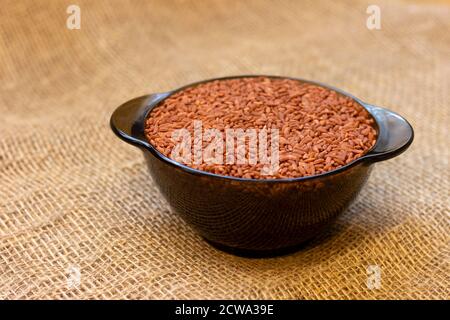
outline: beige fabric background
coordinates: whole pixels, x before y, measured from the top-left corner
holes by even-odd
[[[449,247],[449,200],[450,6],[448,2],[352,1],[77,1],[81,9],[81,30],[68,30],[65,26],[69,1],[11,1],[1,1],[0,31],[0,298],[266,298],[285,299],[450,298]],[[212,249],[168,208],[149,177],[140,151],[118,140],[109,129],[109,116],[118,105],[131,98],[148,93],[162,91],[205,78],[250,73],[296,76],[329,83],[348,91],[368,102],[391,108],[409,119],[417,133],[412,148],[396,159],[377,164],[370,181],[359,198],[331,229],[303,250],[292,255],[268,259],[244,259]],[[379,4],[382,14],[382,29],[371,31],[366,28],[366,7],[373,3]],[[368,290],[366,267],[377,264],[381,269],[381,289]],[[81,276],[78,286],[70,268],[78,268]]]

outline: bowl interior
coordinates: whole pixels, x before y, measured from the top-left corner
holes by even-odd
[[[204,175],[222,179],[230,179],[240,181],[277,183],[284,182],[302,181],[314,179],[318,179],[342,172],[352,167],[365,160],[365,156],[373,150],[378,144],[380,127],[377,120],[366,106],[366,104],[356,97],[340,89],[328,85],[313,81],[298,78],[278,76],[256,75],[241,75],[239,76],[232,76],[209,79],[189,84],[168,92],[164,93],[160,99],[155,99],[153,103],[149,104],[146,112],[137,125],[142,134],[145,138],[148,145],[148,149],[159,159],[170,164],[195,175]],[[351,99],[367,111],[369,115],[374,121],[373,126],[377,134],[375,143],[371,148],[366,151],[364,155],[339,168],[322,173],[314,175],[292,178],[262,179],[248,178],[244,178],[232,176],[221,175],[193,168],[169,158],[163,154],[146,139],[144,132],[146,120],[150,117],[153,110],[158,107],[168,98],[174,94],[199,85],[205,83],[215,81],[244,78],[256,78],[261,77],[277,79],[287,79],[317,86],[333,91],[340,95]]]

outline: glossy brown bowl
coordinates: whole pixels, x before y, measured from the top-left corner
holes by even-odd
[[[177,213],[202,236],[217,247],[237,254],[259,256],[274,255],[291,251],[307,240],[315,236],[332,223],[338,215],[342,213],[356,197],[365,183],[375,162],[392,158],[406,150],[413,141],[413,129],[406,120],[394,112],[365,103],[349,94],[335,88],[315,82],[292,78],[297,81],[309,83],[333,90],[353,99],[368,111],[375,120],[378,134],[376,144],[367,154],[338,169],[317,175],[297,178],[267,180],[249,179],[218,175],[194,169],[168,158],[159,152],[147,141],[144,131],[145,121],[150,111],[163,100],[177,91],[208,81],[253,76],[241,76],[207,80],[189,85],[170,92],[151,94],[128,101],[116,109],[111,118],[111,127],[118,137],[143,150],[151,176],[158,187],[172,208]]]

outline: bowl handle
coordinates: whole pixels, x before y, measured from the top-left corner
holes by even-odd
[[[386,160],[394,157],[405,151],[411,144],[414,138],[414,132],[412,127],[408,122],[408,121],[396,113],[387,109],[371,105],[365,104],[366,109],[368,110],[375,119],[378,124],[378,138],[374,148],[369,153],[364,156],[364,158],[374,162]]]
[[[149,144],[146,140],[144,130],[146,117],[148,113],[154,106],[168,95],[168,93],[157,93],[136,98],[124,103],[117,108],[113,113],[110,120],[110,126],[114,133],[120,138],[126,142],[139,147],[149,147]]]

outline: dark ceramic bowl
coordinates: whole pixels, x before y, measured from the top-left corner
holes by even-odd
[[[146,139],[144,132],[145,121],[150,111],[163,100],[175,92],[203,82],[240,77],[229,77],[208,80],[192,84],[173,91],[148,95],[128,101],[116,109],[111,118],[111,127],[117,136],[127,142],[138,147],[143,151],[151,175],[172,208],[176,212],[203,237],[218,248],[237,254],[259,256],[279,254],[295,250],[302,243],[318,234],[333,222],[337,216],[343,212],[355,198],[365,183],[375,162],[389,159],[398,155],[407,149],[413,140],[413,129],[407,121],[397,114],[386,109],[370,105],[338,89],[325,85],[300,79],[293,80],[310,83],[333,90],[353,99],[366,109],[374,117],[377,127],[378,135],[376,144],[368,153],[341,168],[318,175],[298,178],[267,180],[248,179],[218,175],[193,169],[168,158],[155,149]]]

